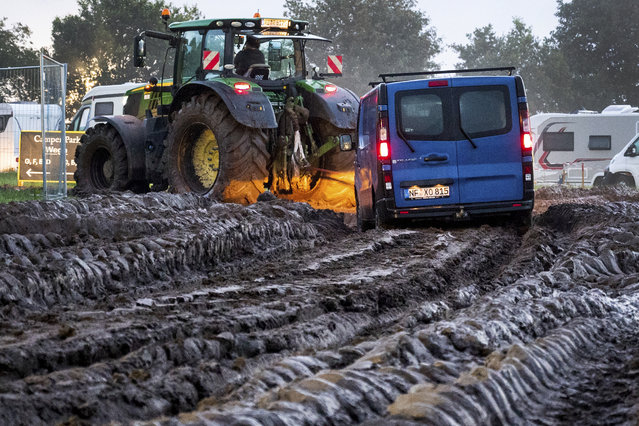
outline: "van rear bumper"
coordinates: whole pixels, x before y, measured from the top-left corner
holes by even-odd
[[[402,208],[396,208],[392,198],[378,200],[386,211],[388,218],[401,219],[438,218],[464,219],[486,215],[505,214],[517,212],[524,212],[532,210],[534,206],[534,199],[515,201],[451,205],[428,207]]]

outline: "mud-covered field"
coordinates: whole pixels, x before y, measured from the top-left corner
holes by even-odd
[[[416,226],[360,233],[346,225],[352,218],[286,201],[269,199],[248,207],[219,203],[191,196],[163,194],[98,196],[55,202],[9,203],[0,207],[0,424],[98,424],[102,423],[258,425],[345,424],[636,424],[639,420],[639,194],[634,191],[546,189],[538,191],[534,225],[525,235],[504,220],[457,225]]]

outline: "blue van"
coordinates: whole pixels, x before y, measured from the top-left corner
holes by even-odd
[[[511,75],[515,68],[492,68],[488,69],[391,74],[380,75],[383,81],[362,97],[359,111],[355,182],[358,226],[362,229],[387,225],[397,220],[434,218],[465,219],[483,215],[507,214],[518,224],[529,226],[534,202],[532,143],[525,89],[521,76]],[[430,74],[479,72],[508,71],[505,76],[461,76],[389,82],[389,78]]]

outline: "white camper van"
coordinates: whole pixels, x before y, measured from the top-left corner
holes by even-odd
[[[19,156],[20,132],[24,130],[32,130],[37,131],[42,129],[41,122],[42,108],[40,104],[34,103],[2,103],[0,106],[0,172],[17,169],[17,160]],[[61,130],[61,107],[57,105],[45,105],[44,111],[45,119],[45,130]]]
[[[83,98],[81,106],[74,116],[69,126],[68,130],[75,131],[84,131],[87,127],[91,127],[93,118],[97,116],[122,115],[127,99],[127,91],[144,86],[146,84],[140,83],[125,83],[118,85],[113,85],[97,86],[89,90]]]
[[[639,181],[639,135],[633,138],[613,157],[605,171],[604,184],[609,185],[625,185],[629,187],[635,187]]]
[[[614,155],[639,132],[639,108],[623,105],[612,105],[607,107],[600,113],[593,111],[581,111],[572,114],[550,113],[538,114],[531,117],[531,127],[534,144],[534,175],[537,184],[555,184],[560,182],[579,185],[583,182],[587,185],[598,185],[603,183],[604,170]]]

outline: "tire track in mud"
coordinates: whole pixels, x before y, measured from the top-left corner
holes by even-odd
[[[615,203],[603,207],[559,206],[552,208],[537,221],[550,226],[538,230],[547,237],[536,241],[525,251],[538,253],[547,262],[549,252],[559,252],[547,270],[521,276],[514,282],[475,300],[469,307],[455,311],[427,301],[425,312],[447,311],[447,319],[433,322],[424,328],[417,325],[383,338],[361,342],[351,351],[357,353],[344,365],[319,352],[315,358],[324,361],[324,368],[277,381],[272,378],[290,362],[303,360],[290,358],[262,371],[260,376],[225,401],[204,401],[198,410],[175,418],[176,423],[226,424],[235,419],[263,424],[345,424],[356,423],[379,424],[417,422],[421,424],[483,424],[562,423],[599,424],[603,422],[621,423],[636,421],[636,405],[638,397],[636,352],[638,348],[639,300],[635,290],[639,287],[639,224],[635,219],[639,213],[637,204]],[[557,216],[570,217],[570,224],[556,220]],[[522,268],[530,272],[531,261]],[[514,265],[505,274],[512,277]]]
[[[592,422],[603,419],[621,423],[633,418],[638,393],[632,378],[636,375],[639,270],[639,210],[635,204],[602,200],[589,204],[558,204],[536,218],[536,225],[521,239],[513,229],[496,226],[432,228],[353,233],[342,226],[339,216],[292,203],[269,201],[249,207],[219,205],[195,198],[158,194],[145,197],[108,197],[57,206],[43,203],[35,207],[61,223],[53,250],[72,254],[156,238],[204,247],[201,241],[233,222],[226,235],[235,242],[237,231],[246,233],[227,258],[213,250],[196,249],[201,258],[158,256],[155,245],[126,259],[136,272],[125,277],[105,274],[113,283],[94,292],[61,293],[55,303],[3,299],[0,319],[7,333],[0,340],[0,422],[39,424],[65,421],[94,423],[148,420],[154,424],[257,422],[263,424],[373,424],[412,423],[452,424]],[[21,228],[14,222],[3,227],[2,242],[7,234],[24,246],[46,234],[46,221],[34,214],[33,225]],[[5,271],[21,271],[14,253]],[[253,238],[251,231],[268,227],[270,234]],[[50,279],[36,265],[37,277]],[[95,232],[113,226],[111,235]],[[12,286],[2,286],[4,294],[11,294]],[[93,280],[88,273],[77,282]],[[597,378],[600,369],[611,374]],[[154,259],[145,264],[143,255]]]
[[[36,314],[31,322],[37,324],[33,334],[23,332],[26,323],[12,323],[15,342],[7,342],[0,350],[0,371],[5,372],[4,395],[33,395],[19,401],[0,398],[0,404],[6,408],[11,400],[11,413],[29,421],[57,421],[74,415],[93,421],[140,419],[192,409],[198,401],[206,397],[221,398],[250,379],[254,370],[273,364],[287,354],[342,346],[358,336],[380,331],[402,318],[404,309],[427,297],[448,292],[447,286],[457,286],[469,276],[464,264],[485,264],[489,270],[518,240],[511,235],[497,237],[502,231],[486,227],[476,230],[456,229],[446,234],[439,230],[374,232],[329,244],[335,233],[347,233],[339,224],[321,216],[315,226],[316,239],[329,245],[313,249],[311,244],[303,245],[296,251],[272,250],[282,258],[277,262],[245,254],[239,268],[246,267],[246,261],[268,274],[247,276],[232,264],[204,268],[204,278],[192,273],[197,279],[196,289],[188,293],[165,290],[153,282],[136,282],[136,298],[122,297],[124,303],[110,311],[101,311],[91,297],[75,306],[71,305],[60,311],[50,309],[42,320]],[[307,361],[308,367],[289,369],[272,378],[276,381],[325,367],[324,361]],[[336,355],[329,351],[325,355],[332,365],[345,364],[357,354],[357,350],[345,347]],[[396,267],[396,257],[420,256],[430,260]],[[427,237],[434,243],[415,249],[416,242]],[[504,244],[496,250],[487,242],[496,239]],[[51,393],[58,395],[54,408],[49,400]],[[463,274],[449,272],[461,265]],[[189,286],[168,284],[172,288]]]

